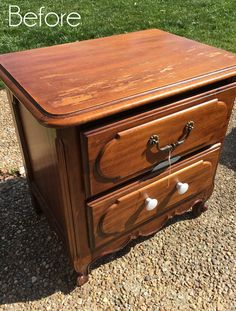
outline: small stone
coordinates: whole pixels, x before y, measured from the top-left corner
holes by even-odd
[[[107,297],[104,297],[103,301],[104,303],[108,303],[109,301]]]
[[[83,302],[83,299],[82,298],[78,298],[77,301],[77,302],[80,306]]]
[[[32,283],[35,283],[37,281],[37,277],[33,276],[31,279]]]
[[[19,174],[22,176],[26,175],[25,174],[25,169],[22,165],[19,169]]]

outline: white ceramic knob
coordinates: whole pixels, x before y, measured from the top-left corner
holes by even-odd
[[[158,200],[156,199],[147,198],[145,201],[147,211],[151,211],[151,210],[155,209],[158,204]]]
[[[176,186],[178,193],[182,195],[183,194],[184,194],[188,191],[189,185],[186,183],[184,183],[178,182]]]

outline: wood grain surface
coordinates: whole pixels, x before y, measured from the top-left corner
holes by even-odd
[[[88,204],[91,209],[91,215],[94,238],[94,246],[98,247],[108,241],[113,239],[122,234],[133,229],[138,226],[153,218],[158,217],[164,213],[168,213],[170,209],[179,204],[211,187],[214,177],[219,154],[219,148],[201,156],[190,165],[186,164],[184,168],[179,169],[174,166],[172,173],[165,172],[165,177],[158,176],[151,182],[144,186],[132,191],[131,188],[129,193],[125,194],[119,193],[110,197],[101,199],[97,202],[92,202]],[[157,199],[159,203],[155,209],[151,211],[146,211],[145,200],[148,197],[153,199]],[[179,194],[176,188],[177,182],[189,183],[189,190],[184,194]]]
[[[159,151],[156,145],[150,146],[148,143],[150,137],[154,134],[159,136],[161,147],[174,143],[180,138],[184,131],[185,126],[188,121],[194,121],[194,127],[190,134],[184,143],[174,149],[171,155],[173,157],[177,155],[185,155],[203,147],[212,145],[223,140],[226,130],[234,98],[236,94],[235,88],[235,84],[231,85],[200,96],[177,103],[172,103],[172,114],[170,104],[159,109],[153,110],[148,113],[136,115],[136,118],[127,119],[122,122],[111,123],[105,126],[101,126],[84,132],[82,138],[86,152],[84,152],[85,174],[88,195],[94,195],[118,185],[125,181],[149,170],[159,163],[167,159],[169,155],[168,150],[164,151]]]
[[[0,56],[0,76],[14,94],[34,115],[40,122],[53,126],[64,126],[83,123],[145,104],[155,100],[189,90],[230,77],[236,76],[236,55],[225,51],[156,29],[152,29],[128,34],[120,35],[44,48],[7,54]]]

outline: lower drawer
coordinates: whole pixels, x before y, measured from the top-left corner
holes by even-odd
[[[148,180],[142,180],[135,184],[101,198],[88,204],[91,241],[94,249],[126,233],[131,231],[153,219],[159,217],[195,196],[206,201],[212,188],[214,177],[219,155],[220,143],[210,149],[192,157],[173,166],[171,171],[168,169],[161,174]]]

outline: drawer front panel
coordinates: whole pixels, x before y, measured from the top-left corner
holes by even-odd
[[[171,148],[172,148],[172,155],[181,155],[186,154],[206,146],[214,144],[223,140],[228,122],[229,115],[231,110],[231,103],[225,103],[230,100],[225,96],[225,102],[221,99],[215,98],[211,99],[207,98],[199,104],[187,108],[161,117],[148,122],[125,129],[120,130],[116,123],[112,126],[102,129],[93,130],[84,134],[88,160],[88,172],[87,177],[88,191],[88,195],[95,195],[116,185],[151,169],[157,164],[167,159]],[[108,138],[109,132],[113,132],[112,137]],[[189,123],[193,125],[193,129],[188,127]]]
[[[132,191],[124,194],[115,194],[108,197],[89,204],[91,230],[93,237],[93,246],[98,247],[107,242],[139,226],[156,217],[159,217],[183,202],[197,195],[204,199],[206,194],[212,187],[214,176],[219,154],[219,149],[207,153],[207,154],[189,162],[188,166],[178,169],[173,166],[173,171],[170,175],[165,172],[163,177],[159,176],[155,178],[151,182]]]

